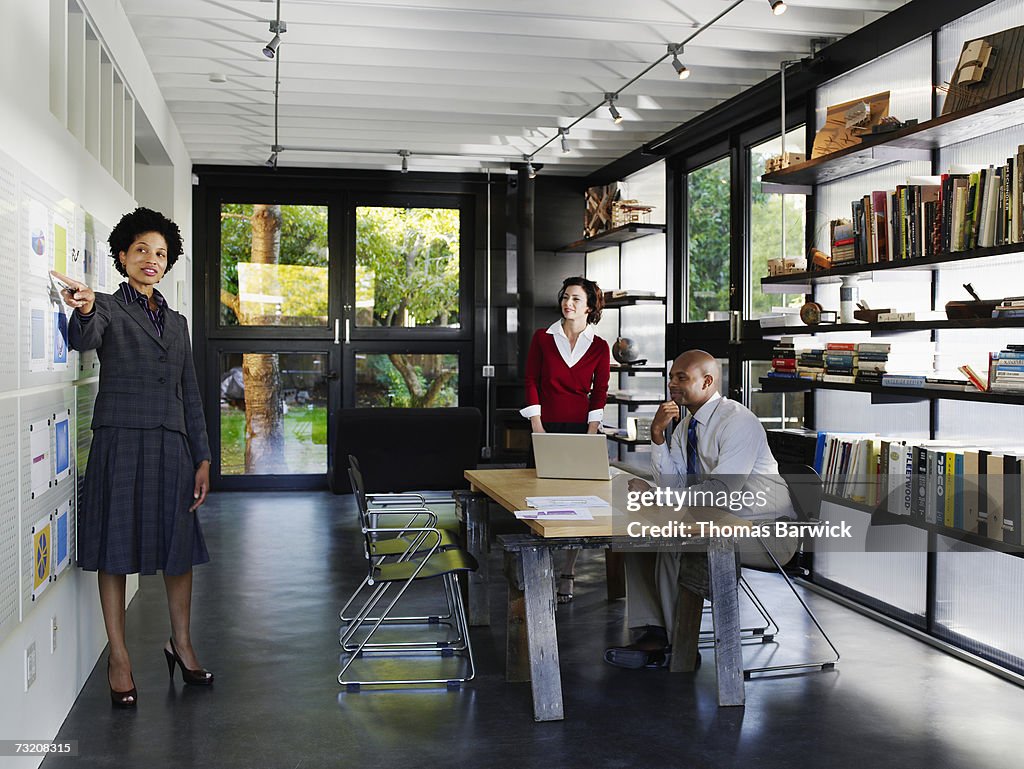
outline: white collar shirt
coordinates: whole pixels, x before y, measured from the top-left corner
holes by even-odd
[[[556,347],[561,357],[570,369],[580,361],[592,344],[595,334],[595,326],[589,323],[579,335],[574,346],[570,347],[570,342],[563,329],[561,321],[557,321],[547,328],[547,333],[553,336]]]
[[[697,449],[700,472],[700,483],[688,487],[715,491],[725,491],[733,495],[737,492],[763,492],[767,500],[766,504],[745,504],[729,511],[740,517],[751,519],[764,519],[795,516],[787,487],[778,470],[778,465],[768,446],[765,430],[756,416],[742,404],[715,393],[694,415],[687,414],[672,433],[670,440],[660,445],[652,444],[652,470],[656,485],[679,489],[687,486],[686,460],[688,427],[691,420],[696,420]]]

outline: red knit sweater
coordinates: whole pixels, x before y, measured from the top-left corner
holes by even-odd
[[[553,337],[546,329],[538,329],[533,336],[527,357],[525,377],[526,406],[541,404],[544,422],[586,423],[590,411],[605,408],[609,379],[610,351],[606,342],[596,335],[583,357],[570,368],[560,356]]]

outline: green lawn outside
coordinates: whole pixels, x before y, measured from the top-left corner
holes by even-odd
[[[327,468],[327,410],[325,406],[304,407],[292,406],[284,416],[285,449],[285,467],[259,468],[252,474],[292,474],[325,473]],[[233,408],[222,406],[220,413],[221,437],[221,474],[226,475],[245,475],[245,412]]]

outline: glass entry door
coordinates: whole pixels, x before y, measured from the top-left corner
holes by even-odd
[[[472,341],[466,318],[472,317],[471,271],[461,256],[471,252],[470,205],[460,196],[383,194],[365,198],[338,194],[326,200],[279,203],[245,202],[247,195],[225,193],[216,210],[220,266],[207,284],[218,301],[208,314],[208,369],[218,382],[211,437],[218,488],[321,488],[331,465],[332,429],[339,408],[452,407],[465,400]]]
[[[211,436],[221,488],[320,486],[329,466],[331,414],[340,402],[338,388],[340,357],[333,342],[331,276],[341,271],[331,266],[329,206],[323,203],[260,203],[224,201],[219,206],[219,302],[210,352],[218,383],[215,435]]]
[[[354,262],[350,283],[352,300],[346,320],[346,364],[351,367],[346,382],[346,405],[358,407],[439,407],[459,405],[459,340],[466,337],[463,320],[465,302],[460,290],[463,277],[462,251],[463,231],[461,209],[443,200],[406,197],[399,206],[391,195],[368,204],[354,204]]]

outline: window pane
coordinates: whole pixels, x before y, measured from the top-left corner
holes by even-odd
[[[220,356],[221,368],[220,406],[221,470],[222,475],[265,474],[283,475],[325,473],[327,468],[327,415],[328,393],[325,375],[328,364],[327,353],[227,353]]]
[[[748,380],[750,384],[750,409],[759,419],[766,430],[771,429],[804,427],[804,404],[805,392],[778,393],[766,393],[761,391],[759,381],[771,368],[771,363],[767,361],[748,361]]]
[[[328,208],[321,206],[259,204],[224,204],[221,208],[221,298],[220,324],[228,326],[326,326],[328,322]]]
[[[806,256],[805,237],[806,198],[801,195],[784,195],[762,192],[760,179],[768,159],[782,153],[782,143],[778,136],[771,140],[751,148],[749,157],[751,186],[750,195],[750,268],[747,273],[751,276],[750,309],[749,318],[756,319],[768,314],[773,306],[801,306],[805,300],[803,294],[767,294],[762,291],[760,278],[768,275],[767,260],[777,258]],[[804,130],[801,126],[786,135],[786,153],[804,153]]]
[[[688,234],[688,321],[727,320],[729,308],[730,256],[730,163],[727,157],[687,174],[688,206],[687,226]]]
[[[363,327],[436,327],[459,328],[460,214],[457,209],[432,208],[356,207],[356,325]]]
[[[356,353],[355,390],[355,406],[360,407],[445,407],[458,405],[458,355],[450,354]]]

